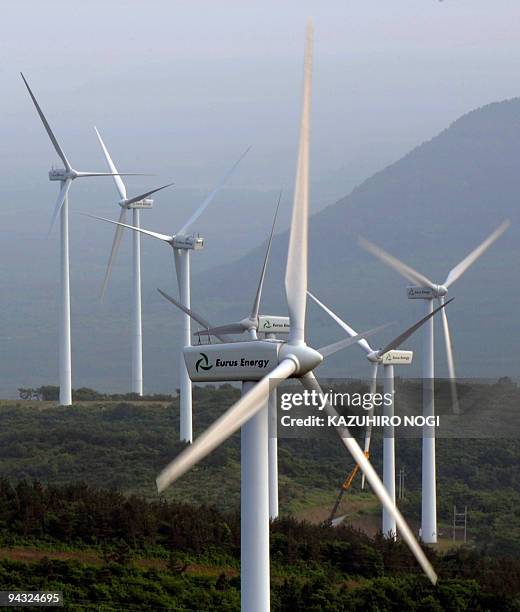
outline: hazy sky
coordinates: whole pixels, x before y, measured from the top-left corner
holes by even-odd
[[[304,23],[309,14],[315,21],[315,81],[313,115],[313,177],[327,179],[327,175],[359,158],[387,162],[408,151],[414,145],[432,136],[460,114],[490,101],[516,96],[519,90],[520,54],[517,26],[520,21],[520,2],[513,0],[381,0],[309,2],[299,1],[101,1],[2,1],[0,24],[0,128],[3,136],[1,184],[10,183],[24,165],[33,181],[40,177],[54,157],[17,72],[24,70],[74,164],[80,167],[102,164],[91,126],[98,124],[122,166],[132,169],[155,169],[185,186],[209,182],[250,143],[254,148],[240,178],[244,183],[266,186],[287,182],[293,176]]]
[[[304,30],[307,17],[313,16],[315,28],[311,176],[311,206],[314,211],[332,199],[345,195],[353,185],[437,134],[460,115],[490,102],[517,96],[520,91],[520,46],[518,42],[519,0],[330,0],[326,2],[292,1],[150,1],[4,0],[0,5],[0,166],[0,261],[0,284],[9,299],[0,301],[1,336],[16,336],[9,350],[25,368],[33,343],[51,352],[55,347],[58,248],[57,229],[49,241],[45,237],[58,186],[47,181],[48,167],[58,161],[18,74],[24,71],[72,164],[79,170],[106,170],[92,127],[98,125],[120,170],[158,173],[159,178],[127,178],[130,194],[173,179],[177,186],[160,198],[143,223],[156,230],[174,232],[205,193],[248,145],[254,147],[230,181],[234,191],[222,192],[196,228],[206,234],[207,247],[192,268],[239,257],[266,238],[277,190],[284,187],[284,204],[289,203],[295,167]],[[73,213],[71,217],[73,322],[77,321],[77,290],[100,285],[113,231]],[[71,194],[72,213],[84,210],[115,217],[115,191],[111,179],[76,181]],[[173,283],[170,260],[162,245],[143,241],[143,265],[161,261],[166,279]],[[130,273],[122,250],[112,295],[125,286],[121,273]],[[288,224],[289,206],[282,207],[279,230]],[[30,384],[32,371],[28,365],[18,380]],[[40,374],[50,383],[55,364]],[[91,316],[103,316],[97,304]],[[155,248],[162,259],[148,257]]]

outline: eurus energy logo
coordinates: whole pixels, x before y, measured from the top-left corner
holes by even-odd
[[[216,358],[215,363],[211,363],[207,355],[207,354],[200,352],[200,356],[195,365],[197,373],[201,370],[208,371],[214,367],[218,368],[250,368],[267,369],[271,360],[268,359],[250,359],[243,357],[239,359],[226,359]]]
[[[196,365],[196,371],[202,370],[207,371],[212,369],[213,365],[209,363],[209,361],[208,356],[204,353],[201,352],[200,355],[201,357],[197,360]]]

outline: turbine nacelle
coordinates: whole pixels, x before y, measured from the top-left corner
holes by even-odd
[[[185,347],[183,352],[184,358],[190,379],[194,382],[237,381],[259,381],[286,359],[291,360],[295,365],[294,376],[301,377],[315,368],[323,361],[323,354],[305,344],[296,346],[287,344],[277,339],[253,340],[245,342],[231,342],[211,345],[207,344]]]
[[[63,182],[68,179],[73,180],[78,177],[78,172],[72,169],[68,170],[64,168],[57,169],[53,168],[48,173],[50,181],[59,181]]]
[[[190,379],[194,382],[239,381],[259,381],[279,365],[279,351],[281,342],[274,340],[255,340],[246,342],[229,342],[220,344],[187,346],[184,349],[183,354],[186,366]]]
[[[154,201],[152,198],[144,198],[137,201],[131,202],[129,198],[121,199],[118,203],[121,208],[128,209],[152,209]]]
[[[290,331],[290,320],[288,316],[270,315],[259,315],[258,320],[258,332],[268,334],[288,334]]]
[[[406,290],[408,299],[437,299],[446,296],[448,292],[448,288],[443,285],[436,285],[431,287],[427,286],[408,286]]]
[[[57,181],[64,182],[67,180],[75,180],[76,178],[106,176],[124,176],[134,173],[123,173],[120,175],[119,173],[93,172],[78,171],[72,168],[67,169],[65,168],[52,168],[48,174],[50,181]]]
[[[170,243],[173,248],[192,250],[200,250],[204,248],[204,238],[199,235],[192,234],[190,235],[182,235],[178,234],[174,235],[172,240]]]
[[[413,351],[405,350],[391,350],[383,354],[381,358],[381,363],[384,365],[411,365],[413,358]]]

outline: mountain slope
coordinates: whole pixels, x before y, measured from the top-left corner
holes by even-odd
[[[517,366],[509,358],[519,347],[516,313],[519,299],[517,276],[520,262],[518,196],[520,192],[520,98],[482,107],[462,117],[433,139],[416,148],[403,158],[367,180],[346,197],[312,217],[310,224],[310,288],[356,328],[361,329],[389,320],[404,325],[422,314],[422,303],[407,301],[404,292],[407,282],[357,246],[357,237],[362,235],[391,252],[439,283],[443,282],[449,270],[477,245],[507,217],[513,221],[512,227],[452,288],[449,295],[458,297],[449,308],[459,376],[517,375]],[[237,262],[198,276],[196,284],[214,304],[206,312],[217,310],[215,318],[222,320],[243,313],[254,289],[262,253],[262,246]],[[286,232],[276,237],[265,294],[263,311],[286,310],[282,293],[287,239]],[[319,344],[341,335],[341,331],[313,306],[309,306],[309,325],[311,336]],[[359,353],[352,349],[323,368],[323,373],[338,375],[347,372],[359,374],[367,371]],[[437,353],[439,375],[446,375],[441,344]],[[397,333],[397,326],[384,333],[388,338]],[[222,303],[222,287],[226,287],[226,302]],[[403,375],[420,370],[415,366],[411,371],[402,371]],[[417,337],[409,346],[418,346]]]
[[[516,376],[517,325],[519,250],[518,196],[520,185],[520,98],[485,106],[458,119],[449,128],[361,184],[351,194],[313,216],[310,223],[310,288],[359,330],[392,320],[399,323],[374,340],[379,345],[422,314],[421,304],[405,300],[403,280],[356,246],[359,233],[384,247],[440,283],[450,269],[508,216],[514,225],[452,289],[457,300],[448,307],[459,376]],[[56,195],[50,187],[30,205],[38,208],[37,214],[16,205],[23,193],[6,193],[6,206],[2,209],[0,287],[0,335],[3,358],[0,362],[0,396],[14,396],[17,387],[57,383],[57,343],[58,247],[57,234],[45,241],[46,210]],[[113,232],[111,227],[71,213],[71,256],[73,387],[88,386],[107,391],[127,391],[130,378],[130,241],[127,235],[104,304],[99,301],[99,291]],[[240,191],[224,193],[201,223],[208,247],[193,257],[192,305],[217,323],[235,320],[249,313],[266,244],[262,244],[240,259],[224,265],[269,231],[276,194]],[[171,254],[159,241],[143,239],[143,305],[145,390],[167,392],[176,388],[181,324],[180,314],[155,292],[158,286],[177,294]],[[283,275],[287,245],[287,231],[275,238],[262,309],[265,314],[284,313]],[[160,200],[144,226],[157,229],[175,228],[202,194],[172,193],[172,206]],[[76,189],[72,211],[88,210],[103,215],[113,215],[113,185],[100,184],[99,191]],[[355,347],[333,358],[321,367],[322,375],[367,375],[366,363]],[[343,332],[314,306],[309,306],[309,339],[318,347],[341,336]],[[279,227],[285,227],[290,211],[290,191],[284,193]],[[319,210],[323,185],[312,192],[312,209]],[[439,344],[438,374],[446,374],[442,348]],[[419,352],[412,367],[402,375],[418,373]],[[42,236],[35,236],[31,224],[39,220]],[[335,184],[352,184],[348,177],[335,176]],[[418,346],[417,337],[409,342],[410,349]]]

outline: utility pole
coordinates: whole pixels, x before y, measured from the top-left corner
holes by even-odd
[[[464,543],[467,543],[467,506],[464,507],[464,512],[457,512],[457,508],[455,504],[453,507],[452,540],[454,543],[456,540],[456,534],[457,530],[462,531],[463,533],[463,539]]]
[[[400,468],[398,475],[398,499],[404,499],[405,485],[405,472],[404,468]]]

